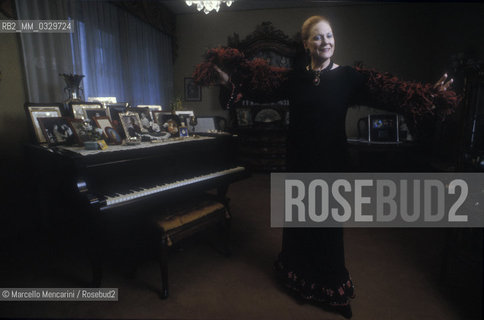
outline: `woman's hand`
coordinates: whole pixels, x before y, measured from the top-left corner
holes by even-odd
[[[445,91],[450,87],[453,82],[453,79],[446,80],[448,76],[446,73],[435,83],[435,84],[433,88],[438,90],[439,91]]]
[[[218,73],[221,80],[220,83],[223,85],[227,86],[229,82],[230,77],[229,76],[226,72],[222,71],[216,64],[214,67],[215,69]]]

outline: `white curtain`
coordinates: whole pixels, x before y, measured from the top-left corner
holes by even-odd
[[[133,104],[168,104],[173,98],[173,70],[171,38],[125,11],[105,1],[55,0],[17,0],[18,19],[32,20],[43,19],[73,19],[74,33],[68,34],[36,34],[21,33],[21,39],[29,98],[30,102],[47,102],[62,101],[66,99],[63,90],[65,83],[58,73],[73,73],[86,75],[82,82],[86,98],[92,96],[115,96],[120,101]]]

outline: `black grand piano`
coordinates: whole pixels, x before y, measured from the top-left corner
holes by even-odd
[[[50,221],[61,221],[56,228],[63,228],[63,223],[74,219],[83,225],[93,265],[93,286],[99,286],[102,278],[103,235],[107,223],[118,217],[129,215],[141,219],[179,202],[186,202],[209,190],[217,190],[213,193],[221,202],[227,203],[226,192],[230,184],[248,176],[247,170],[236,162],[236,138],[230,135],[215,135],[174,139],[153,143],[148,142],[130,146],[111,146],[106,150],[84,150],[83,148],[62,146],[52,147],[29,145],[25,148],[32,165],[32,173],[36,175],[35,180],[39,182],[37,188],[37,202],[44,219]]]

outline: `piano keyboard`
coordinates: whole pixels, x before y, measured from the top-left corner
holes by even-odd
[[[130,192],[125,194],[118,194],[114,196],[105,196],[106,202],[106,207],[116,205],[125,202],[148,196],[162,192],[205,181],[219,177],[225,176],[239,172],[245,171],[245,168],[239,166],[229,169],[215,172],[188,179],[182,180],[153,187]]]

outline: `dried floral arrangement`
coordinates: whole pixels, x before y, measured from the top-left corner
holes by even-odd
[[[102,139],[103,139],[103,130],[99,128],[92,125],[90,120],[85,120],[87,121],[84,121],[78,133],[78,134],[82,141],[96,141]]]

